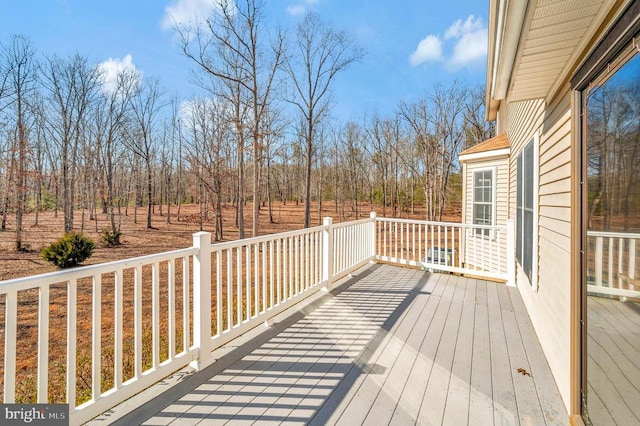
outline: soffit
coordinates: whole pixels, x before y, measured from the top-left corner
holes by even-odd
[[[599,24],[603,11],[603,7],[609,0],[538,0],[528,13],[519,47],[508,96],[510,101],[514,101],[543,98],[547,97],[559,78],[564,78],[568,68],[574,64],[593,31],[594,25]]]

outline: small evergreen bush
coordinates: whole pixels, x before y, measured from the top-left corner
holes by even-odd
[[[60,239],[42,250],[42,257],[47,261],[57,266],[62,269],[76,266],[91,256],[95,247],[95,243],[89,238],[80,233],[71,232],[66,234]]]
[[[111,231],[107,229],[103,229],[101,233],[101,241],[108,247],[113,247],[117,246],[121,244],[120,238],[122,233],[118,230]]]

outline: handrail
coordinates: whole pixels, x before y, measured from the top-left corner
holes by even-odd
[[[4,404],[16,400],[15,378],[18,295],[27,290],[38,289],[37,299],[39,319],[37,397],[39,402],[47,402],[49,330],[62,320],[49,312],[51,284],[62,284],[67,298],[66,326],[67,332],[66,365],[66,400],[70,405],[71,424],[85,422],[175,371],[188,365],[200,370],[213,362],[212,350],[234,339],[322,289],[330,289],[335,281],[370,261],[377,260],[447,272],[467,274],[512,282],[513,232],[512,226],[488,226],[399,219],[377,218],[373,212],[369,218],[335,224],[327,217],[321,226],[239,240],[211,244],[209,232],[194,233],[192,247],[178,250],[0,282],[0,294],[5,294]],[[79,282],[90,284],[92,305],[90,334],[91,348],[87,357],[91,373],[89,398],[77,401],[76,365],[80,355],[78,341],[86,336],[79,331],[78,316]],[[113,338],[104,348],[101,336],[104,321],[113,322]],[[105,383],[102,374],[106,369],[112,373],[112,388],[104,391]],[[103,349],[113,353],[113,365],[102,365]],[[125,357],[133,364],[133,371],[124,372]],[[151,318],[150,329],[142,329],[148,314]],[[125,342],[132,342],[132,347],[124,347]],[[114,299],[104,299],[110,293]],[[166,325],[160,323],[164,316]]]
[[[195,247],[190,247],[182,249],[115,261],[114,261],[68,269],[31,276],[23,277],[0,281],[0,295],[12,291],[21,291],[39,287],[46,284],[59,283],[88,277],[100,274],[106,274],[114,272],[120,269],[130,269],[141,265],[145,265],[157,262],[167,261],[173,258],[190,256],[195,253]]]
[[[210,242],[211,235],[205,232],[195,233],[193,247],[0,282],[0,294],[4,294],[5,310],[3,403],[13,403],[16,399],[16,352],[18,323],[18,300],[25,297],[36,298],[38,311],[37,402],[49,402],[49,329],[66,325],[66,401],[70,406],[70,423],[77,424],[85,422],[188,364],[199,370],[213,362],[211,351],[270,319],[323,288],[329,289],[336,280],[374,258],[372,218],[337,224],[328,219],[322,226],[214,244]],[[79,330],[79,283],[89,283],[91,304],[91,324],[87,334]],[[90,384],[88,399],[76,400],[78,390],[77,365],[80,356],[89,363],[90,377],[82,380]],[[66,312],[62,317],[48,313],[53,284],[66,300]],[[113,324],[113,339],[104,348],[101,335],[105,319]],[[91,341],[88,355],[80,353],[80,341],[88,336]],[[104,392],[104,369],[113,376],[112,387]],[[113,354],[113,365],[102,365],[104,349]],[[132,357],[133,371],[124,372],[125,357]],[[143,322],[148,314],[152,319],[150,329],[143,329]],[[161,325],[165,330],[167,342],[161,343]],[[132,341],[132,347],[124,348],[125,341]],[[161,317],[166,317],[166,325],[161,324]],[[35,289],[38,293],[22,293]],[[147,357],[148,363],[143,365],[143,357]]]

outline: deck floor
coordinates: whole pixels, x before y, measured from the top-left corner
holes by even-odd
[[[117,424],[177,425],[298,423],[303,424],[408,424],[487,425],[496,424],[557,425],[569,423],[566,411],[517,289],[490,282],[446,274],[431,274],[420,270],[377,264],[358,271],[353,278],[289,319],[279,322],[251,343],[250,350],[239,348],[209,368],[184,378],[179,384],[117,420]],[[109,421],[109,416],[93,422]]]

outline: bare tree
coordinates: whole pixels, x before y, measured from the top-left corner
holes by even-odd
[[[16,231],[15,246],[17,252],[24,249],[22,240],[23,218],[26,202],[27,180],[27,155],[29,147],[27,139],[27,117],[29,97],[34,93],[37,79],[37,65],[34,48],[29,40],[22,36],[13,36],[7,45],[1,45],[6,61],[6,88],[9,99],[9,106],[14,108],[15,115],[17,159],[16,163],[17,169],[15,174],[16,192]]]
[[[263,27],[265,3],[261,0],[245,0],[238,2],[231,2],[224,0],[217,0],[216,12],[206,20],[205,28],[175,28],[181,36],[181,47],[186,56],[194,61],[200,69],[224,83],[221,87],[226,87],[226,92],[216,92],[234,105],[236,112],[234,119],[238,141],[239,192],[244,190],[244,143],[240,144],[243,140],[245,132],[244,128],[249,126],[253,149],[253,235],[258,235],[259,223],[258,219],[260,196],[260,163],[263,147],[263,139],[270,131],[265,125],[265,118],[273,97],[273,91],[276,74],[282,65],[284,48],[284,37],[279,31],[272,37]],[[243,222],[243,208],[244,198],[241,193],[238,202],[238,214],[241,239],[244,235]],[[250,117],[244,117],[244,103],[250,112]],[[271,40],[270,46],[265,46],[266,40]]]
[[[103,198],[103,205],[109,219],[111,231],[114,235],[120,230],[115,220],[115,203],[116,195],[115,186],[117,167],[117,162],[123,143],[123,135],[129,116],[133,96],[140,82],[136,72],[129,70],[122,70],[116,76],[115,83],[112,88],[108,89],[103,84],[102,93],[95,109],[96,136],[95,141],[97,148],[105,184]]]
[[[348,35],[345,31],[338,31],[321,21],[318,15],[310,12],[297,27],[294,46],[295,52],[286,59],[286,68],[294,86],[295,96],[290,100],[297,108],[304,120],[305,159],[306,163],[305,188],[305,210],[304,227],[310,227],[310,211],[312,158],[316,134],[315,129],[319,122],[327,115],[329,107],[329,89],[337,74],[362,57],[363,52]]]
[[[134,95],[132,101],[133,125],[129,132],[127,143],[130,148],[144,162],[146,179],[145,184],[147,206],[146,225],[146,229],[152,229],[153,187],[153,170],[152,165],[156,152],[156,144],[154,132],[156,131],[156,122],[159,112],[162,107],[160,100],[161,95],[158,80],[146,80],[138,89]]]
[[[226,169],[224,165],[224,154],[230,138],[231,132],[228,121],[225,116],[224,106],[218,104],[210,98],[192,101],[190,110],[186,119],[189,132],[192,136],[189,142],[192,154],[187,156],[187,161],[191,164],[191,168],[199,182],[209,193],[214,206],[215,229],[214,238],[217,242],[223,238],[222,219],[222,201],[223,183],[226,176]]]
[[[91,103],[95,98],[99,84],[99,71],[94,67],[89,67],[86,58],[77,54],[65,60],[55,56],[47,59],[43,76],[43,83],[48,95],[48,107],[46,112],[48,133],[50,137],[58,147],[61,173],[62,193],[65,232],[72,230],[74,226],[74,207],[78,153],[79,142],[83,135],[82,127],[84,122],[88,119],[87,112]]]
[[[484,103],[485,97],[485,86],[479,86],[468,90],[468,100],[465,105],[464,116],[465,142],[464,149],[468,148],[492,137],[495,136],[495,122],[489,122],[485,120],[485,107]]]
[[[455,84],[448,88],[441,85],[436,86],[434,90],[424,98],[412,103],[400,103],[400,114],[410,127],[422,161],[420,168],[422,184],[425,196],[428,220],[441,220],[445,205],[448,180],[458,154],[465,141],[464,113],[468,101],[466,88]]]

